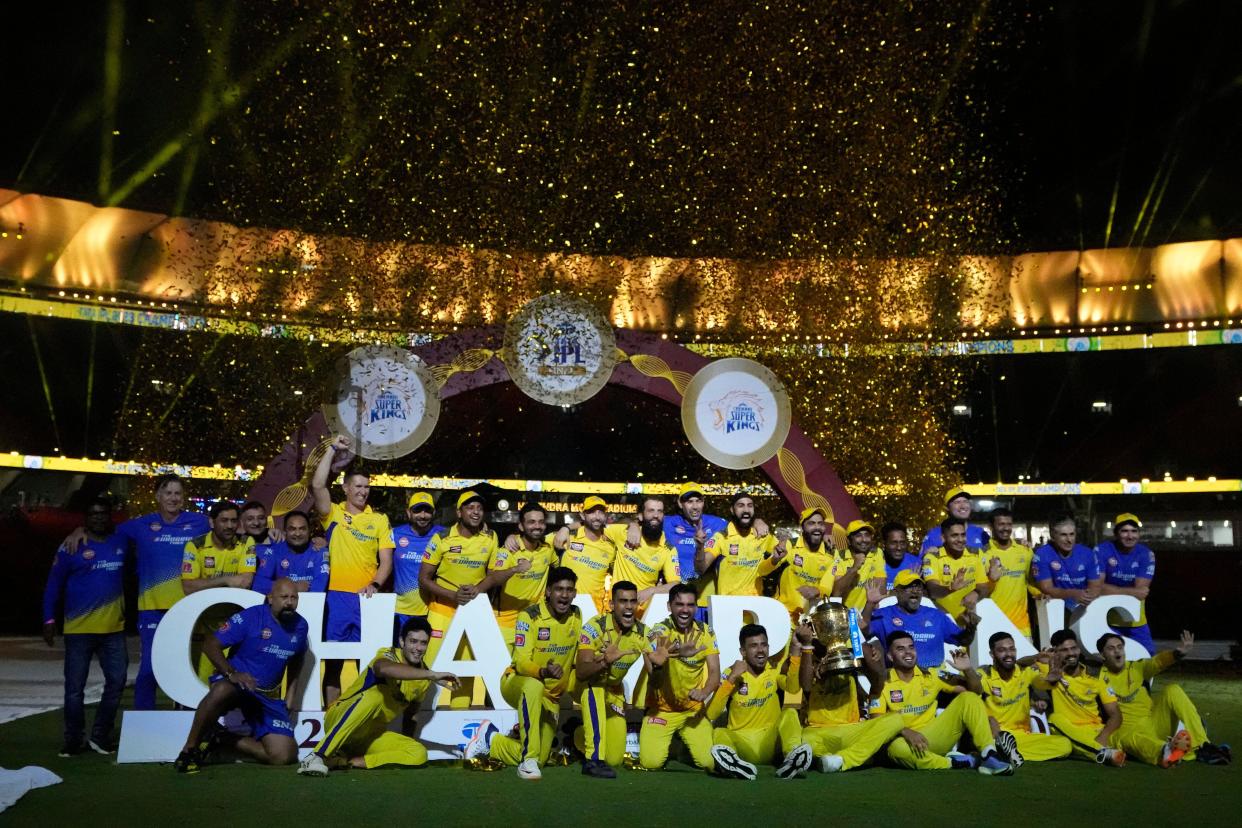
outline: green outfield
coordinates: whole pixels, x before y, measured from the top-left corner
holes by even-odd
[[[0,726],[0,767],[44,766],[65,777],[62,785],[32,792],[0,817],[2,825],[169,824],[180,826],[264,821],[382,825],[403,823],[545,825],[631,820],[636,824],[810,824],[837,820],[891,824],[906,818],[914,825],[960,825],[1004,820],[1006,825],[1069,820],[1078,825],[1237,824],[1242,818],[1242,768],[1190,764],[1165,771],[1132,763],[1121,770],[1068,761],[1023,767],[1011,778],[986,778],[969,771],[918,772],[876,769],[783,782],[768,775],[753,783],[716,779],[679,764],[657,774],[623,770],[615,782],[583,778],[576,766],[546,769],[542,782],[521,782],[511,770],[484,774],[445,766],[412,771],[345,772],[321,780],[298,777],[292,768],[275,769],[239,764],[212,766],[194,776],[178,776],[169,765],[116,766],[110,758],[93,755],[59,759],[60,715],[56,711]],[[1216,669],[1172,672],[1167,680],[1180,682],[1198,704],[1212,738],[1242,747],[1242,687],[1237,672]]]

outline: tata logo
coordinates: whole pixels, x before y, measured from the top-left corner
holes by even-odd
[[[742,431],[764,431],[766,420],[762,402],[758,396],[752,392],[740,390],[734,390],[717,400],[707,404],[713,415],[712,429],[729,434]]]
[[[396,419],[397,420],[406,420],[407,416],[403,402],[394,392],[385,389],[376,399],[374,404],[371,408],[369,414],[368,425],[381,421]]]

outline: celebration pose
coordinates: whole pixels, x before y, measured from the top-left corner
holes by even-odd
[[[867,599],[860,620],[864,635],[877,637],[881,641],[887,641],[894,632],[906,632],[913,637],[917,650],[919,668],[936,670],[945,661],[945,643],[967,645],[973,640],[977,617],[969,612],[956,622],[938,607],[923,605],[924,580],[914,571],[903,570],[894,577],[894,589],[898,599],[894,605],[877,609],[877,604],[887,596],[881,585],[873,581],[868,586]]]
[[[459,680],[452,673],[428,671],[423,661],[431,636],[431,627],[425,618],[410,618],[401,629],[400,646],[381,649],[367,667],[326,713],[324,720],[324,736],[298,768],[299,774],[317,777],[327,776],[333,764],[359,769],[373,769],[386,766],[418,767],[427,763],[427,748],[410,736],[388,731],[388,724],[407,709],[421,701],[432,684],[455,688]]]
[[[989,716],[989,724],[1002,758],[1017,767],[1022,765],[1025,760],[1042,761],[1064,758],[1070,755],[1072,746],[1064,736],[1032,732],[1030,726],[1031,688],[1046,690],[1051,688],[1034,667],[1018,662],[1015,640],[1008,633],[998,632],[988,639],[993,664],[979,669],[982,696]]]

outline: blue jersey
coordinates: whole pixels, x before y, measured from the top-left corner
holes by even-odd
[[[906,553],[902,561],[895,567],[889,564],[886,558],[881,554],[885,571],[886,587],[887,591],[892,591],[894,582],[897,574],[904,570],[909,570],[921,576],[922,566],[922,559],[918,556],[911,553]]]
[[[325,546],[317,548],[311,544],[300,553],[291,549],[285,541],[256,548],[257,565],[251,589],[265,595],[269,593],[274,582],[281,578],[288,578],[298,584],[307,583],[307,592],[325,592],[328,583],[329,567]]]
[[[879,638],[887,657],[888,636],[900,630],[913,636],[918,656],[918,667],[935,670],[945,662],[945,643],[960,644],[964,637],[964,632],[947,613],[937,607],[921,606],[913,613],[908,613],[895,604],[874,610],[870,624],[870,633]]]
[[[696,573],[695,563],[696,549],[695,539],[696,529],[682,514],[665,516],[663,527],[666,540],[677,552],[680,569],[684,580],[692,577],[692,573]],[[705,541],[711,539],[716,533],[725,531],[729,523],[724,519],[713,515],[703,514],[699,520],[705,535]]]
[[[296,614],[293,622],[286,627],[272,614],[270,605],[264,603],[243,610],[231,616],[214,634],[224,647],[232,648],[227,655],[234,671],[248,673],[255,678],[257,689],[265,691],[278,690],[289,660],[306,650],[308,642],[308,624],[302,616]]]
[[[116,535],[132,544],[136,554],[139,597],[138,610],[167,610],[185,595],[181,585],[181,567],[187,542],[211,532],[208,517],[202,514],[182,511],[172,522],[164,522],[157,512],[126,521],[117,527]]]
[[[966,545],[968,549],[977,550],[986,549],[990,541],[990,534],[980,526],[967,524],[967,540]],[[940,526],[936,525],[928,530],[923,540],[920,553],[924,554],[930,549],[937,548],[943,546],[942,532]]]
[[[394,592],[397,597],[397,612],[404,615],[427,615],[427,608],[419,590],[419,575],[424,555],[431,540],[437,533],[444,532],[446,528],[438,524],[432,524],[426,533],[420,535],[410,523],[394,527],[392,531],[394,546],[393,562]]]
[[[1077,590],[1085,589],[1088,582],[1100,578],[1100,572],[1096,555],[1091,549],[1081,544],[1075,544],[1068,556],[1062,557],[1051,544],[1045,544],[1035,549],[1032,567],[1033,578],[1037,582],[1051,580],[1054,586],[1060,589]],[[1071,612],[1080,607],[1076,601],[1066,599],[1066,609]]]
[[[1132,588],[1137,578],[1153,580],[1156,567],[1154,552],[1148,547],[1139,543],[1128,553],[1122,552],[1113,541],[1104,541],[1095,548],[1098,568],[1104,579],[1104,583],[1114,586]],[[1109,613],[1110,624],[1123,627],[1146,625],[1145,602],[1140,602],[1140,612],[1138,620],[1132,623],[1123,621],[1118,613]]]
[[[57,551],[45,590],[43,605],[43,622],[53,620],[63,610],[65,634],[91,633],[96,634],[121,632],[124,628],[123,572],[126,554],[126,540],[114,534],[99,542],[88,538],[79,550],[71,555],[63,547]]]

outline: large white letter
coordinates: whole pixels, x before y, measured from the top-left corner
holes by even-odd
[[[323,641],[322,636],[324,611],[326,596],[322,593],[300,593],[298,611],[307,621],[309,629],[309,645],[300,676],[303,690],[301,704],[301,710],[323,710],[319,665],[322,660],[358,660],[359,672],[363,671],[379,650],[392,645],[396,596],[391,593],[377,593],[368,598],[360,596],[360,619],[361,627],[360,642]]]
[[[251,590],[235,588],[213,588],[196,592],[181,599],[168,611],[160,622],[153,640],[151,656],[153,673],[158,685],[170,699],[186,707],[196,708],[207,692],[207,686],[198,678],[196,670],[190,659],[191,637],[200,616],[207,609],[219,604],[232,604],[247,608],[263,602],[264,596]]]
[[[1139,600],[1132,596],[1115,594],[1096,598],[1086,607],[1081,616],[1071,624],[1071,628],[1077,633],[1084,652],[1095,652],[1096,644],[1099,637],[1112,631],[1107,622],[1107,615],[1112,610],[1116,610],[1128,620],[1132,622],[1138,618],[1140,607]],[[1149,658],[1153,655],[1141,643],[1123,635],[1127,660],[1139,660]]]
[[[512,706],[505,700],[501,692],[500,680],[510,661],[508,650],[487,596],[479,595],[467,604],[458,607],[444,637],[431,669],[438,672],[452,672],[460,678],[481,677],[491,698],[493,710],[511,710]],[[456,660],[455,655],[464,637],[473,652],[473,660]]]
[[[788,644],[791,634],[791,624],[789,612],[778,600],[766,597],[729,596],[713,595],[710,599],[710,617],[720,651],[721,674],[727,674],[728,669],[741,657],[738,636],[743,625],[743,613],[749,612],[755,615],[759,624],[765,627],[768,637],[770,654],[778,653]]]
[[[991,636],[998,632],[1008,633],[1013,637],[1017,650],[1017,657],[1021,658],[1038,654],[1038,650],[1018,629],[1011,620],[995,603],[991,598],[979,600],[975,610],[981,619],[970,649],[973,663],[979,666],[984,666],[992,663],[988,641]]]

